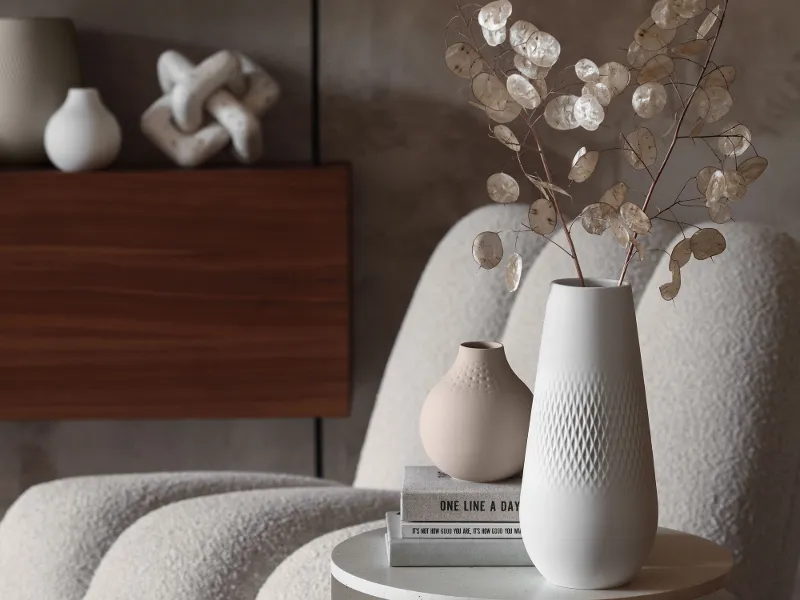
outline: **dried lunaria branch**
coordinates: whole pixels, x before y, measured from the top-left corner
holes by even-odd
[[[614,60],[599,65],[586,57],[557,74],[554,86],[546,81],[562,50],[555,36],[522,19],[509,23],[513,10],[510,0],[496,0],[483,6],[457,4],[457,14],[447,25],[445,62],[452,74],[469,81],[470,104],[482,111],[491,123],[491,136],[513,152],[523,178],[519,179],[505,170],[488,176],[486,187],[490,200],[503,204],[519,200],[521,182],[530,182],[540,195],[530,205],[526,230],[546,238],[572,257],[580,283],[584,283],[580,262],[559,202],[572,194],[554,180],[536,128],[541,119],[553,129],[596,131],[605,119],[607,107],[631,86],[630,104],[637,119],[651,119],[664,113],[673,94],[679,107],[667,132],[661,135],[669,141],[661,152],[658,139],[647,126],[621,132],[618,150],[632,169],[647,171],[652,181],[640,204],[627,199],[629,187],[622,180],[607,190],[598,201],[588,205],[576,219],[590,235],[610,233],[625,250],[619,282],[623,283],[634,251],[641,261],[646,251],[640,239],[650,232],[654,218],[676,224],[685,238],[672,249],[669,262],[670,280],[659,288],[665,300],[674,300],[681,287],[681,269],[693,258],[700,261],[718,255],[726,249],[726,240],[718,229],[698,227],[678,220],[674,207],[703,206],[715,224],[730,221],[732,204],[744,198],[748,187],[764,173],[768,162],[754,150],[751,131],[739,121],[720,126],[734,103],[729,89],[736,79],[735,67],[713,63],[712,56],[725,19],[727,0],[712,8],[706,4],[717,0],[656,0],[648,18],[636,29],[627,51],[627,66]],[[704,167],[684,185],[671,204],[649,211],[666,166],[678,142],[685,139],[702,141],[714,154],[720,165]],[[473,257],[482,268],[491,269],[502,263],[503,243],[497,232],[483,232],[473,242]],[[575,153],[568,176],[569,183],[582,184],[601,166],[603,151],[584,146]],[[506,263],[506,281],[509,292],[517,289],[523,268],[521,256],[514,252]],[[529,153],[537,154],[544,176],[529,170],[524,160]],[[681,198],[690,180],[695,179],[699,198]],[[550,238],[560,223],[566,237],[565,247]],[[756,154],[742,161],[741,156],[752,150]],[[698,229],[687,237],[686,227]],[[572,73],[574,81],[561,79]],[[569,92],[580,88],[580,96]]]

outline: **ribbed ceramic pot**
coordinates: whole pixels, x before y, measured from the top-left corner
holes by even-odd
[[[80,85],[80,73],[75,30],[71,20],[58,18],[34,18],[30,19],[0,19],[0,163],[33,164],[46,162],[43,138],[45,127],[52,114],[59,108],[71,87]]]
[[[44,138],[47,154],[53,164],[62,171],[71,172],[87,171],[103,169],[111,165],[118,156],[121,146],[121,129],[116,119],[103,102],[98,91],[93,88],[74,88],[69,90],[63,105],[55,112],[48,122],[45,131]]]
[[[454,364],[431,391],[424,402],[420,417],[420,433],[423,446],[429,458],[439,469],[454,478],[470,481],[485,482],[506,479],[521,472],[524,461],[528,423],[530,418],[532,398],[530,390],[517,376],[508,364],[503,346],[495,342],[467,342],[461,344]]]
[[[536,398],[531,417],[521,495],[520,516],[524,544],[535,566],[546,579],[557,586],[580,589],[602,589],[624,585],[635,576],[652,548],[657,528],[658,507],[649,424],[633,298],[630,286],[607,280],[586,280],[587,287],[581,287],[575,279],[563,279],[552,283],[546,309],[534,393]]]

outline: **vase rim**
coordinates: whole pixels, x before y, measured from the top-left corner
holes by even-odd
[[[582,287],[578,278],[562,278],[552,281],[552,285],[565,288],[574,288],[586,291],[609,293],[614,290],[618,290],[630,288],[630,283],[626,281],[620,285],[617,279],[596,278],[584,278],[584,284]]]
[[[502,344],[498,342],[494,341],[468,341],[460,344],[460,347],[465,349],[478,350],[488,351],[493,350],[501,350],[504,348]]]

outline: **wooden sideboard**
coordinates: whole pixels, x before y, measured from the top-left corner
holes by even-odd
[[[320,417],[345,416],[349,410],[350,352],[350,174],[347,165],[315,168],[135,171],[64,174],[50,171],[0,172],[0,419]]]

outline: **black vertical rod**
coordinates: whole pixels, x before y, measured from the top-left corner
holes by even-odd
[[[311,153],[313,164],[318,167],[321,163],[320,107],[319,94],[319,63],[320,11],[319,0],[310,0],[311,18]],[[315,477],[324,477],[323,419],[321,417],[315,417],[313,425]]]

